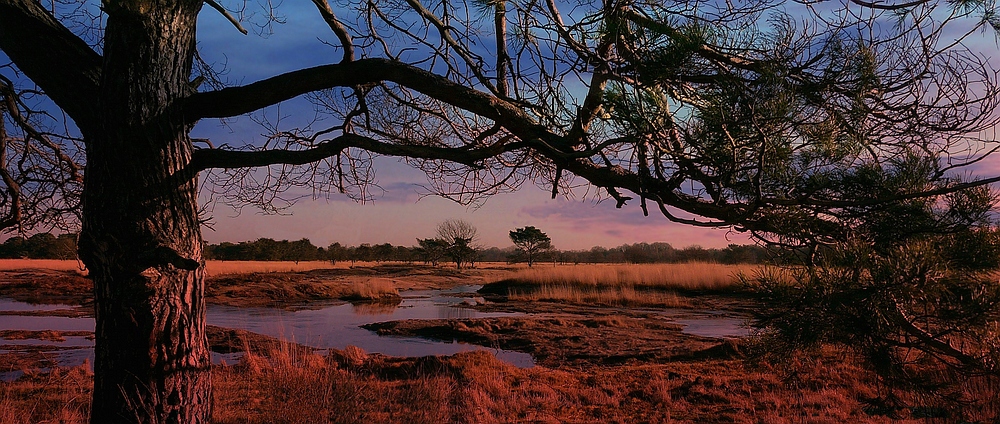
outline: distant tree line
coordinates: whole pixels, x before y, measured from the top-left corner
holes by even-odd
[[[235,243],[227,242],[205,245],[204,258],[214,260],[295,261],[368,262],[399,262],[437,264],[442,261],[454,262],[459,259],[463,264],[479,262],[513,262],[518,260],[520,253],[514,246],[503,248],[483,248],[434,242],[441,239],[423,239],[415,246],[395,246],[390,243],[349,246],[333,243],[326,247],[317,247],[307,238],[294,241],[261,238],[256,240]],[[763,247],[732,244],[722,249],[691,246],[679,249],[661,242],[627,244],[610,248],[596,246],[588,250],[563,250],[553,249],[542,253],[533,261],[565,263],[673,263],[698,261],[730,264],[739,263],[762,263],[770,259]],[[10,237],[0,245],[0,258],[69,259],[76,258],[76,234],[53,235],[48,233],[39,233],[26,238],[18,236]]]
[[[420,239],[417,246],[395,246],[390,243],[349,246],[333,243],[325,248],[315,246],[307,238],[292,243],[286,240],[261,239],[246,242],[210,244],[205,247],[205,258],[219,260],[323,260],[335,262],[399,262],[437,264],[444,261],[455,262],[456,258],[464,263],[487,262],[515,262],[520,254],[514,246],[503,248],[493,247],[475,249],[462,245],[473,252],[464,251],[460,257],[449,253],[449,248],[455,249],[454,243],[450,246],[439,239]],[[654,263],[711,262],[728,264],[743,263],[753,264],[766,262],[772,259],[764,248],[754,245],[742,245],[732,244],[724,248],[705,248],[694,246],[677,249],[663,242],[627,244],[611,248],[597,246],[587,250],[562,250],[554,249],[541,254],[535,262],[577,263]]]
[[[625,244],[610,248],[595,246],[588,250],[562,250],[554,249],[543,253],[537,261],[578,264],[583,263],[663,263],[708,262],[731,264],[741,263],[756,264],[769,262],[773,259],[762,246],[731,244],[724,248],[704,248],[700,246],[693,246],[677,249],[668,243],[657,242],[655,243],[645,243]],[[507,261],[520,254],[512,247],[502,249],[494,247],[482,251],[480,255],[481,261],[493,262],[498,261]]]
[[[62,234],[57,236],[49,233],[38,233],[26,238],[19,236],[10,237],[0,245],[0,258],[6,259],[19,258],[42,259],[74,259],[77,255],[77,234]]]

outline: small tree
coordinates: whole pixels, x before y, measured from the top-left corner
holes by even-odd
[[[1000,267],[1000,231],[994,218],[998,195],[985,187],[976,187],[943,196],[895,201],[843,210],[844,215],[858,217],[839,239],[832,237],[824,244],[793,251],[787,256],[801,259],[800,265],[763,272],[756,281],[762,306],[755,311],[755,324],[766,347],[765,351],[778,357],[787,357],[789,349],[813,348],[825,344],[840,345],[857,353],[889,386],[923,390],[937,396],[949,406],[991,403],[961,390],[962,385],[974,378],[996,378],[1000,373],[1000,339],[996,318],[1000,312],[1000,287],[995,276]],[[866,191],[872,177],[906,188],[910,184],[921,184],[933,170],[903,163],[894,173],[876,173],[864,169],[843,178],[859,191]],[[896,401],[891,392],[887,400]]]
[[[454,261],[458,269],[461,269],[463,263],[472,261],[478,250],[473,244],[478,234],[477,228],[467,221],[456,219],[450,219],[440,223],[437,228],[437,235],[439,240],[443,241],[446,245],[444,253]]]
[[[518,228],[509,232],[509,236],[517,249],[527,262],[530,268],[536,259],[542,254],[552,249],[551,240],[545,233],[533,226],[526,226],[528,227]]]

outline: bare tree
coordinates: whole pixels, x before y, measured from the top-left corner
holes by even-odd
[[[93,422],[208,422],[210,414],[210,360],[205,338],[204,273],[198,199],[199,174],[223,201],[279,209],[282,192],[300,185],[367,198],[373,155],[398,156],[426,172],[435,190],[466,203],[529,181],[551,187],[553,196],[575,187],[611,197],[620,208],[635,197],[645,213],[651,207],[671,220],[699,226],[730,226],[776,243],[812,246],[844,238],[852,218],[848,208],[950,193],[1000,180],[957,177],[995,150],[997,77],[989,62],[964,42],[995,22],[991,3],[924,0],[897,2],[803,2],[792,5],[766,0],[735,2],[584,1],[566,5],[554,1],[392,2],[346,0],[335,9],[324,0],[313,0],[342,54],[338,63],[297,70],[245,85],[222,87],[196,52],[197,16],[206,2],[246,33],[239,20],[215,0],[87,1],[0,0],[0,49],[12,63],[0,68],[0,224],[9,229],[81,224],[79,253],[95,282],[97,316]],[[327,118],[308,128],[286,128],[262,120],[271,135],[239,149],[191,138],[190,131],[200,120],[245,114],[305,94]],[[858,196],[852,185],[859,173],[899,166],[928,166],[921,184],[893,185],[875,178],[868,188],[878,196]]]
[[[446,255],[452,258],[455,263],[457,268],[461,269],[463,263],[473,261],[477,252],[477,248],[473,245],[478,235],[477,229],[470,223],[466,221],[458,219],[449,219],[438,224],[436,233],[439,240],[444,241]]]

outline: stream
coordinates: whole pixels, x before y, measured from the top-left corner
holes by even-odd
[[[207,324],[228,328],[241,329],[321,349],[343,349],[350,345],[356,346],[369,353],[411,357],[433,355],[448,355],[471,350],[486,350],[502,360],[519,367],[531,367],[535,363],[530,354],[457,342],[444,342],[415,337],[380,336],[359,326],[369,323],[412,319],[460,319],[517,316],[521,313],[483,312],[462,306],[480,286],[462,286],[446,290],[413,290],[401,292],[402,302],[398,305],[334,303],[327,305],[309,305],[311,309],[289,310],[274,308],[249,308],[214,305],[207,305]],[[711,311],[659,311],[664,317],[684,326],[683,332],[706,337],[740,337],[748,335],[749,331],[743,319],[721,316]],[[54,349],[44,351],[45,356],[61,367],[78,366],[86,360],[93,361],[93,340],[80,336],[67,336],[63,342],[33,339],[19,340],[0,339],[0,354],[25,346],[50,346]],[[89,317],[75,318],[68,317],[15,315],[0,315],[0,330],[19,330],[94,331],[94,319]],[[36,305],[0,298],[0,311],[17,312],[51,311],[70,308],[62,305]],[[213,362],[234,362],[241,354],[221,354],[212,352]],[[20,376],[20,371],[0,369],[0,381]]]

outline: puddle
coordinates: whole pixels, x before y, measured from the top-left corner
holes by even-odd
[[[64,331],[94,331],[95,325],[93,318],[80,318],[41,316],[4,315],[0,317],[0,330],[16,330],[39,331],[47,330]]]
[[[22,312],[41,311],[51,311],[65,309],[73,309],[69,306],[56,304],[34,304],[16,301],[8,299],[0,299],[0,311]]]
[[[683,326],[682,332],[693,335],[714,338],[725,338],[746,337],[751,335],[752,329],[748,326],[746,318],[720,317],[707,317],[687,318],[674,318],[672,321]]]
[[[0,338],[0,345],[13,346],[53,346],[62,348],[83,347],[88,347],[92,348],[94,345],[94,341],[84,336],[65,336],[63,341],[57,341],[34,339],[23,339],[11,340]]]
[[[683,333],[697,336],[713,338],[727,338],[746,337],[751,335],[753,330],[748,324],[748,318],[739,316],[734,317],[731,312],[715,310],[697,310],[674,308],[668,308],[657,310],[644,310],[658,315],[671,322],[681,325]]]

